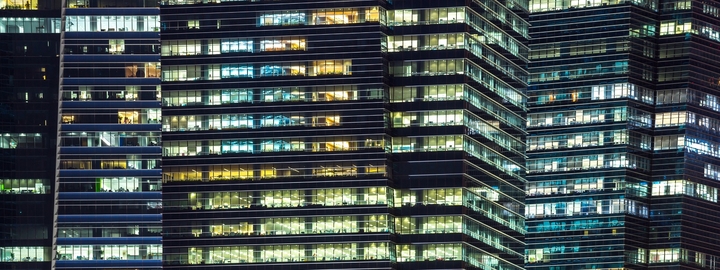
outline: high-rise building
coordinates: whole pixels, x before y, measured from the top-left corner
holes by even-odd
[[[536,0],[530,7],[531,57],[528,97],[528,167],[527,230],[527,269],[694,269],[715,266],[720,257],[717,230],[712,229],[717,223],[718,158],[717,110],[718,81],[720,70],[718,63],[718,3],[714,1],[574,1]]]
[[[60,55],[59,117],[53,253],[53,269],[159,269],[161,265],[161,196],[160,98],[159,3],[153,0],[67,0],[62,3],[62,43]]]
[[[50,267],[52,239],[52,217],[55,147],[57,96],[60,13],[59,7],[53,7],[51,1],[20,1],[0,0],[0,269],[42,270]]]
[[[197,1],[167,0],[161,7],[163,123],[163,256],[165,269],[246,269],[262,267],[281,269],[522,269],[524,261],[524,139],[527,42],[526,1],[409,1]]]
[[[653,121],[653,142],[652,179],[648,257],[649,268],[663,269],[720,268],[720,233],[717,229],[719,220],[718,190],[720,186],[720,106],[720,16],[720,1],[662,1],[660,7],[658,38],[655,113]]]
[[[720,262],[717,201],[720,176],[720,2],[695,0],[541,0],[353,1],[111,0],[0,0],[0,255],[0,269],[252,269],[260,267],[292,269],[715,269]]]

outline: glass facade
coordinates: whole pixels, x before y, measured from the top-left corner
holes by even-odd
[[[714,170],[720,162],[717,150],[720,143],[716,119],[720,118],[716,97],[720,75],[720,60],[715,55],[720,54],[718,31],[720,20],[717,11],[720,6],[717,2],[667,1],[660,5],[657,88],[655,103],[655,113],[653,155],[651,230],[649,235],[648,262],[650,267],[659,266],[677,267],[684,265],[700,268],[715,267],[720,261],[719,244],[712,240],[720,237],[717,231],[705,225],[717,222],[716,216],[720,215],[717,205],[717,190],[720,186]]]
[[[0,20],[0,33],[60,33],[60,18],[37,18],[39,17],[29,18],[3,17]]]
[[[717,227],[720,168],[720,45],[720,4],[712,1],[668,0],[519,0],[427,1],[157,0],[0,0],[0,173],[0,269],[253,269],[264,267],[283,269],[715,269],[720,262]]]
[[[60,1],[44,0],[0,0],[0,10],[7,10],[9,13],[18,15],[22,14],[25,19],[29,17],[37,18],[42,17],[46,19],[59,20],[60,16],[57,12],[60,10]],[[38,16],[40,17],[35,17],[25,11],[36,11],[39,10],[43,10],[57,13],[51,17]],[[37,13],[33,14],[37,16]]]
[[[717,165],[716,102],[718,68],[716,56],[718,17],[716,3],[688,1],[538,1],[531,2],[530,85],[528,92],[528,159],[526,263],[526,269],[693,269],[714,267],[718,260],[717,232],[701,224],[717,223]]]
[[[653,4],[599,1],[567,4],[553,1],[533,1],[530,22],[531,45],[530,86],[528,93],[528,174],[526,219],[528,231],[526,257],[526,269],[566,269],[589,268],[616,269],[646,267],[648,222],[650,213],[652,134],[654,88],[652,75],[656,37]]]
[[[280,7],[276,1],[173,1],[162,2],[162,105],[163,243],[164,269],[204,269],[209,267],[315,269],[330,267],[376,269],[448,269],[467,268],[522,269],[524,241],[525,135],[528,24],[524,19],[528,2],[476,1],[471,5],[463,1],[324,1],[320,3],[285,1]]]
[[[57,58],[60,44],[60,9],[52,9],[52,1],[8,1],[0,1],[0,269],[38,270],[51,268],[52,233],[55,153],[55,141],[57,104],[56,99],[59,69]]]
[[[63,14],[62,27],[63,45],[59,56],[62,67],[60,88],[57,97],[59,101],[57,142],[58,146],[55,202],[56,210],[52,256],[53,269],[160,269],[162,255],[161,232],[161,132],[160,90],[161,76],[159,30],[159,7],[147,1],[74,1],[63,1]]]

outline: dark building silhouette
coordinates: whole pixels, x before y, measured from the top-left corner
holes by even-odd
[[[58,54],[60,40],[59,27],[60,12],[46,3],[34,1],[33,5],[16,9],[7,1],[0,1],[0,269],[50,269],[53,211],[52,207],[55,157],[58,68]]]

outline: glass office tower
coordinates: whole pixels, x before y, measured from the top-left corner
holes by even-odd
[[[528,128],[527,245],[527,269],[691,269],[714,266],[718,259],[718,233],[710,227],[717,223],[717,159],[715,154],[719,141],[713,121],[717,121],[718,63],[713,55],[717,53],[718,32],[717,3],[695,1],[572,1],[538,0],[531,3],[531,51]]]
[[[62,15],[63,21],[60,81],[60,93],[56,187],[53,254],[53,269],[159,269],[161,265],[161,204],[160,181],[161,177],[160,116],[159,12],[158,3],[151,0],[63,0]]]
[[[161,8],[163,79],[163,256],[165,269],[254,269],[260,267],[291,269],[491,269],[521,269],[523,264],[524,212],[524,160],[527,42],[526,1],[407,1],[199,1],[167,0]]]
[[[653,147],[651,227],[649,238],[649,268],[665,269],[716,268],[720,263],[720,233],[717,229],[720,208],[717,203],[720,175],[720,107],[718,100],[720,93],[720,4],[716,1],[660,1],[658,67],[654,122],[654,135]]]
[[[642,264],[647,251],[649,183],[652,135],[653,78],[655,45],[655,7],[623,2],[619,3],[602,1],[562,6],[559,1],[533,1],[531,8],[531,53],[529,98],[528,137],[527,259],[527,269],[574,269],[638,267],[635,263]]]
[[[50,1],[34,1],[20,8],[19,2],[0,0],[0,269],[42,270],[50,268],[52,240],[51,236],[52,224],[54,164],[57,96],[60,13],[59,5],[55,8],[50,5]]]

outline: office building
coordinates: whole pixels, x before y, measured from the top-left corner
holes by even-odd
[[[717,229],[719,212],[718,199],[720,158],[718,151],[720,144],[720,109],[718,103],[720,92],[720,35],[720,3],[716,1],[661,1],[659,23],[657,80],[655,104],[652,173],[652,179],[648,260],[649,268],[668,268],[679,269],[716,268],[720,262],[720,234]]]
[[[53,7],[51,1],[17,1],[1,0],[0,5],[0,269],[14,269],[37,270],[50,268],[52,237],[52,217],[56,124],[58,67],[60,16],[59,7]]]
[[[62,3],[63,30],[60,57],[59,118],[53,252],[52,269],[161,269],[161,212],[162,208],[160,188],[161,171],[160,122],[159,4],[152,0],[69,0]]]
[[[228,269],[267,267],[283,269],[363,268],[370,269],[681,269],[716,268],[720,255],[716,228],[718,212],[720,90],[720,4],[714,1],[591,0],[473,1],[350,0],[346,1],[112,0],[0,0],[0,183],[0,269]]]
[[[719,68],[716,57],[718,45],[718,3],[713,1],[557,1],[537,0],[530,7],[531,58],[528,94],[528,180],[526,253],[528,269],[681,269],[714,268],[718,259],[718,232],[713,228],[717,221],[717,159],[715,154],[718,142],[716,127]]]
[[[254,269],[262,266],[277,269],[515,269],[523,268],[525,101],[528,24],[524,19],[528,1],[409,1],[208,1],[166,0],[161,5],[163,140],[163,268],[168,269]]]

